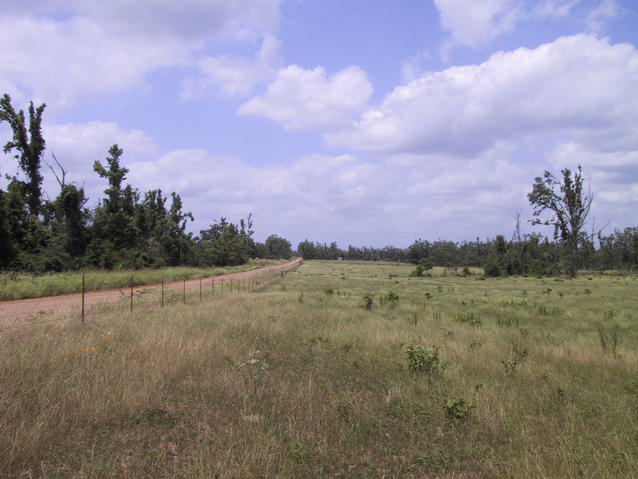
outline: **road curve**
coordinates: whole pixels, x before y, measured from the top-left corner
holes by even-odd
[[[0,302],[0,321],[23,318],[39,313],[48,313],[74,309],[81,310],[82,293],[73,294]],[[303,261],[299,258],[290,262],[258,269],[226,274],[202,279],[204,285],[211,287],[211,282],[217,285],[225,284],[232,279],[237,280],[253,277],[268,271],[288,270]],[[85,292],[85,304],[86,308],[102,303],[115,302],[130,294],[129,288],[117,289]],[[143,291],[146,292],[161,289],[161,284],[135,286],[133,290],[134,296]],[[184,286],[184,281],[177,281],[164,284],[164,290],[181,290]],[[186,290],[200,289],[200,278],[185,281]]]

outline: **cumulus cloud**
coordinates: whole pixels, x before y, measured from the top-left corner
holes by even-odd
[[[77,99],[90,94],[121,91],[142,85],[147,72],[156,68],[172,65],[187,52],[189,46],[173,41],[158,42],[150,37],[134,35],[123,37],[109,35],[102,26],[89,19],[76,17],[64,22],[58,22],[42,18],[29,18],[11,19],[5,17],[0,23],[0,75],[17,90],[30,89],[33,97],[44,99],[53,106],[70,104]]]
[[[225,55],[214,57],[207,56],[198,60],[199,76],[186,82],[183,90],[182,97],[187,98],[203,96],[208,94],[212,91],[218,91],[228,97],[247,94],[256,84],[270,80],[276,74],[276,69],[282,62],[279,52],[280,42],[273,34],[265,34],[261,46],[254,59],[250,59],[243,57]]]
[[[3,89],[27,97],[44,99],[53,107],[70,105],[89,95],[124,91],[146,85],[146,77],[150,72],[167,67],[185,67],[194,60],[194,56],[203,50],[209,40],[248,40],[252,42],[277,30],[279,22],[279,0],[250,1],[192,0],[177,3],[170,0],[129,2],[122,0],[105,2],[94,0],[41,0],[28,2],[14,2],[4,9],[0,25],[0,76]],[[223,61],[217,70],[224,69]],[[273,44],[270,40],[263,45]]]
[[[513,30],[524,12],[522,2],[518,0],[486,0],[478,2],[473,0],[434,0],[434,4],[438,8],[443,28],[451,33],[451,45],[460,45],[474,47],[480,47],[485,45],[498,35]]]
[[[316,128],[329,130],[343,126],[350,120],[352,115],[363,110],[373,90],[365,72],[355,65],[329,76],[321,66],[308,70],[295,65],[291,65],[278,71],[275,79],[268,85],[265,93],[255,97],[240,106],[238,110],[238,115],[255,115],[264,117],[280,123],[286,130],[294,130]]]
[[[42,158],[59,172],[52,157],[53,154],[68,173],[66,179],[67,183],[74,183],[84,186],[91,201],[101,197],[106,185],[93,170],[93,163],[97,160],[103,163],[112,144],[116,143],[125,151],[122,160],[123,165],[141,159],[147,159],[157,152],[157,147],[153,139],[140,130],[132,130],[122,129],[117,123],[95,121],[86,123],[43,124],[43,134],[46,140],[47,150]],[[55,197],[59,189],[55,178],[46,166],[42,163],[42,172],[45,179],[43,185],[45,190],[51,198]],[[5,138],[0,135],[0,139]]]
[[[345,145],[360,150],[381,153],[425,153],[442,152],[471,157],[503,140],[521,140],[544,134],[569,134],[584,142],[593,141],[614,149],[623,144],[627,149],[638,137],[628,126],[638,122],[638,98],[635,94],[638,84],[638,51],[630,44],[611,45],[608,40],[585,35],[561,38],[532,50],[524,48],[495,54],[483,64],[451,68],[438,72],[426,74],[408,84],[396,87],[378,107],[368,109],[350,128],[325,135],[329,145]]]
[[[162,156],[155,161],[130,163],[129,181],[143,190],[160,187],[165,191],[178,191],[185,202],[185,208],[192,211],[196,219],[195,228],[203,228],[222,215],[237,219],[251,212],[256,216],[257,233],[263,238],[276,231],[294,241],[301,241],[305,236],[317,238],[321,235],[339,235],[342,240],[348,236],[343,231],[349,231],[355,236],[357,227],[368,228],[365,218],[373,218],[382,212],[381,205],[386,202],[391,183],[388,176],[379,165],[363,162],[350,155],[308,155],[289,165],[252,166],[236,158],[212,154],[204,150],[176,150]],[[372,222],[378,226],[378,219]]]
[[[442,46],[442,54],[445,59],[450,51],[454,46],[464,46],[474,48],[482,48],[499,36],[513,31],[519,23],[527,21],[537,21],[554,18],[565,17],[571,14],[574,7],[582,3],[582,0],[546,0],[531,2],[520,0],[485,0],[481,1],[467,0],[434,0],[435,5],[439,11],[441,24],[444,30],[450,32],[450,39]],[[601,31],[606,21],[619,15],[620,9],[616,0],[598,0],[596,6],[591,8],[584,19],[585,25],[589,31],[596,32]]]

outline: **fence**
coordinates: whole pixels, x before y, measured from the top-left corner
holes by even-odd
[[[199,302],[202,302],[204,297],[215,297],[217,288],[217,295],[221,297],[225,295],[235,295],[246,292],[258,290],[280,278],[284,278],[292,268],[275,270],[273,269],[246,277],[233,278],[221,277],[201,278],[193,280],[185,279],[179,282],[173,282],[166,284],[163,279],[159,286],[135,286],[134,276],[131,277],[129,289],[130,313],[134,311],[135,297],[150,289],[159,289],[160,295],[159,307],[164,308],[166,301],[166,292],[173,292],[181,288],[181,298],[183,304],[187,304],[188,292],[192,292],[198,288],[198,293]],[[86,308],[85,273],[83,273],[82,288],[81,321],[85,322]],[[240,273],[243,277],[250,272]],[[175,294],[171,298],[175,300]]]
[[[183,304],[201,302],[205,299],[241,294],[260,289],[278,279],[282,278],[299,265],[300,261],[291,262],[258,270],[247,271],[221,276],[167,282],[163,280],[159,284],[149,285],[136,285],[134,274],[131,278],[127,287],[105,291],[87,291],[86,287],[88,275],[82,272],[82,285],[80,294],[65,295],[52,297],[10,301],[0,303],[0,319],[13,319],[36,316],[40,313],[68,310],[79,310],[81,321],[84,322],[90,307],[109,303],[124,302],[128,311],[132,313],[136,308],[156,306],[162,308],[169,303],[182,302]]]

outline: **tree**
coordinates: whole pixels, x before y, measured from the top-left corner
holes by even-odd
[[[266,249],[266,253],[268,258],[282,259],[289,259],[292,254],[291,247],[291,243],[284,238],[279,237],[274,234],[268,237],[265,242]]]
[[[5,154],[16,150],[15,159],[17,159],[20,167],[27,177],[28,181],[20,182],[24,193],[24,197],[31,215],[35,216],[39,214],[41,206],[41,185],[43,178],[40,174],[40,167],[41,157],[45,149],[45,141],[41,132],[41,126],[42,114],[47,104],[43,104],[35,108],[32,101],[29,107],[29,123],[28,130],[25,121],[25,115],[23,110],[16,112],[11,103],[11,97],[5,93],[0,100],[0,123],[6,121],[11,127],[13,134],[13,140],[6,143],[3,149]]]
[[[576,276],[577,264],[577,250],[579,243],[583,241],[585,235],[582,230],[586,221],[593,200],[593,196],[590,191],[585,192],[583,186],[582,170],[580,164],[577,171],[573,173],[568,169],[562,169],[562,182],[549,172],[545,171],[544,176],[535,178],[535,182],[532,190],[528,195],[528,200],[534,208],[533,214],[535,218],[532,224],[554,225],[554,236],[561,239],[567,246],[569,251],[569,274],[572,279]],[[550,212],[551,216],[545,219],[540,219],[545,212]]]

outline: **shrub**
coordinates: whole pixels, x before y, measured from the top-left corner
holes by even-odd
[[[481,326],[481,321],[479,315],[475,316],[473,312],[469,311],[470,312],[460,312],[455,314],[455,321],[468,324],[474,326]]]
[[[469,418],[471,414],[471,410],[476,406],[463,398],[450,398],[445,400],[442,406],[446,413],[449,418],[453,420],[465,420]]]
[[[423,346],[412,345],[407,348],[406,355],[407,353],[408,368],[411,372],[435,375],[441,374],[447,368],[447,363],[442,360],[439,355],[440,347],[437,345],[433,345],[430,349]]]
[[[370,311],[373,305],[373,295],[368,292],[363,295],[364,308]]]
[[[423,277],[424,275],[424,269],[423,265],[419,264],[418,264],[414,270],[410,273],[410,276],[417,277]]]

